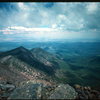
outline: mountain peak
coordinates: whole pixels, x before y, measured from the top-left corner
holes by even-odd
[[[14,55],[12,56],[16,55],[16,56],[29,53],[30,51],[22,46],[19,47],[14,49],[3,53],[0,55],[2,57],[10,55]]]
[[[19,47],[15,49],[27,49],[22,46]]]
[[[22,46],[19,47],[12,50],[17,51],[22,51],[24,52],[29,51],[27,49]]]

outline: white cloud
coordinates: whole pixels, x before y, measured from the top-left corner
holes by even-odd
[[[11,27],[5,28],[4,30],[0,30],[0,32],[3,32],[3,34],[15,34],[13,33],[17,34],[15,33],[27,32],[50,32],[54,31],[52,32],[59,31],[58,29],[54,28],[29,28],[21,26],[13,26]],[[31,33],[31,34],[32,34],[33,33]]]
[[[98,4],[96,3],[89,3],[86,7],[88,12],[91,14],[95,12],[98,8]]]
[[[94,28],[97,30],[95,30],[94,34],[88,35],[87,36],[91,37],[95,35],[98,29],[96,29],[96,27],[100,28],[98,27],[100,26],[99,21],[99,5],[98,7],[97,3],[53,3],[55,4],[51,7],[47,8],[42,5],[44,4],[38,3],[26,3],[20,2],[15,4],[17,5],[16,9],[13,9],[13,12],[9,12],[3,11],[1,8],[0,13],[0,27],[3,26],[3,27],[7,26],[7,27],[8,28],[4,28],[4,30],[0,30],[3,34],[12,34],[9,36],[12,36],[17,37],[13,35],[15,34],[19,36],[23,36],[21,37],[25,36],[31,38],[35,37],[36,38],[68,38],[75,37],[75,38],[79,37],[84,38],[86,35],[82,34],[81,30],[84,30],[87,34],[91,31],[87,31]],[[91,16],[88,15],[91,14]],[[10,27],[8,27],[8,26],[12,26]],[[86,10],[85,8],[86,6]]]
[[[19,8],[23,10],[28,10],[28,8],[23,2],[19,2],[18,5]]]
[[[19,26],[16,26],[12,27],[8,27],[12,30],[16,30],[29,31],[41,31],[39,32],[43,31],[47,31],[45,32],[52,31],[58,31],[58,29],[48,28],[30,28]]]
[[[57,24],[52,24],[52,28],[57,28]]]

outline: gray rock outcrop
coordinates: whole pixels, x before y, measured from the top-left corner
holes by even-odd
[[[58,85],[58,87],[54,90],[55,91],[51,93],[48,99],[75,99],[77,97],[77,93],[74,88],[67,84],[62,84]]]
[[[15,89],[13,93],[12,93],[8,99],[40,99],[41,97],[41,90],[42,84],[38,83],[34,83],[34,81],[28,81],[28,82],[21,84],[21,86]]]
[[[75,92],[74,88],[67,84],[60,84],[56,86],[51,86],[45,85],[41,83],[36,83],[33,81],[30,81],[26,82],[22,84],[21,85],[21,86],[15,89],[13,93],[12,93],[8,99],[75,99],[77,95],[77,92]]]

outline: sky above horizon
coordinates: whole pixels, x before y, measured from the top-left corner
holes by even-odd
[[[78,2],[47,2],[43,3],[29,2],[6,2],[1,2],[0,5],[0,42],[3,41],[12,41],[10,42],[17,41],[26,41],[45,40],[49,40],[56,39],[54,40],[62,39],[66,39],[64,40],[71,39],[95,39],[93,40],[99,39],[100,41],[100,3],[98,2],[86,2],[82,3]]]

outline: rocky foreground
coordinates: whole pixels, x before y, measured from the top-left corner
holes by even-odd
[[[78,94],[77,99],[85,99],[83,100],[88,99],[100,99],[100,92],[96,90],[92,89],[90,89],[92,88],[88,86],[86,87],[87,86],[84,87],[79,85],[75,85],[74,87],[76,91]]]
[[[7,100],[12,99],[100,99],[100,92],[99,92],[95,90],[93,90],[89,87],[83,87],[79,85],[75,85],[74,88],[68,84],[62,84],[52,85],[44,84],[40,82],[32,81],[26,81],[24,82],[23,82],[18,86],[17,87],[10,83],[9,82],[5,83],[1,83],[0,86],[0,99],[9,99]]]

